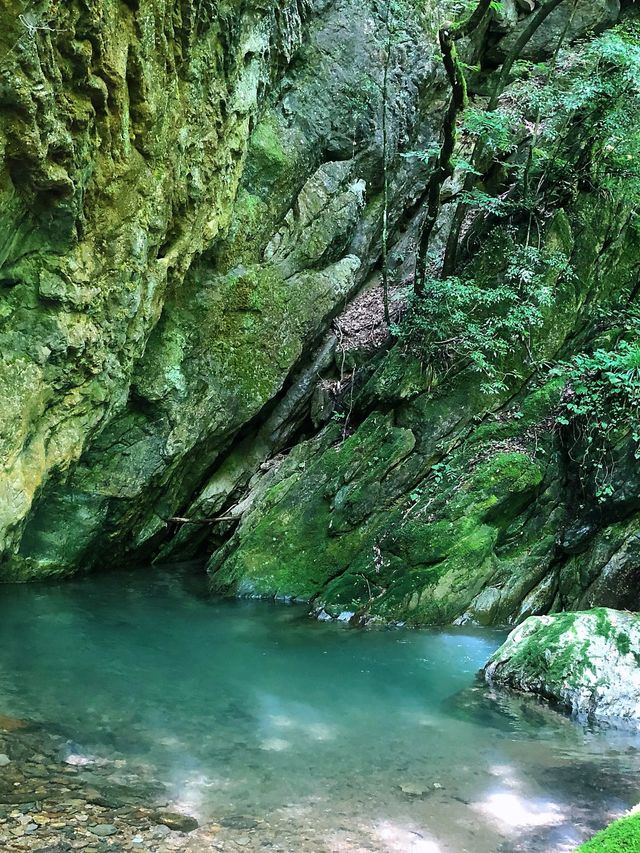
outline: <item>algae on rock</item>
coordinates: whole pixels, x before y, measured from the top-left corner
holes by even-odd
[[[565,456],[556,423],[566,382],[561,376],[541,376],[528,361],[526,346],[511,348],[504,371],[512,376],[505,388],[485,390],[468,366],[435,386],[430,372],[415,370],[416,358],[397,344],[381,361],[354,402],[350,417],[354,433],[345,439],[337,426],[330,426],[316,439],[297,447],[252,502],[233,537],[210,561],[213,589],[259,595],[294,596],[312,600],[315,609],[331,615],[350,613],[356,621],[383,620],[414,624],[518,622],[530,614],[571,607],[581,602],[637,605],[638,591],[630,562],[621,555],[633,546],[637,520],[622,523],[628,504],[617,513],[622,524],[615,528],[615,500],[598,510],[598,523],[587,535],[595,550],[571,557],[562,539],[595,502],[584,495],[582,504],[574,495],[578,484],[565,480],[567,467],[574,464]],[[636,276],[638,264],[633,252],[624,266],[625,249],[637,239],[622,210],[608,217],[586,197],[578,196],[574,208],[556,215],[548,227],[547,245],[556,252],[560,238],[573,270],[568,283],[557,274],[554,301],[532,344],[540,361],[555,361],[582,323],[581,310],[586,300],[606,299],[609,282],[605,273],[615,263],[621,289]],[[508,259],[495,257],[494,244],[488,240],[491,276],[499,276]],[[570,564],[591,559],[589,571],[574,572],[566,583]],[[618,593],[608,593],[618,561]],[[598,535],[609,539],[610,550],[595,548]],[[611,244],[608,234],[619,223],[621,238]],[[608,583],[599,580],[607,566]],[[482,252],[475,263],[484,269]]]
[[[578,419],[580,385],[570,364],[590,364],[588,354],[602,346],[602,367],[613,386],[622,380],[623,366],[615,377],[606,361],[621,341],[632,349],[637,341],[637,279],[640,268],[634,168],[628,165],[628,182],[621,180],[610,136],[621,120],[611,91],[624,91],[638,76],[638,27],[633,22],[587,44],[584,65],[565,52],[556,82],[548,70],[525,69],[535,82],[525,89],[517,79],[506,100],[523,92],[550,107],[555,136],[521,127],[505,150],[512,153],[483,176],[486,202],[471,211],[455,277],[439,281],[431,296],[443,305],[413,303],[395,345],[356,367],[343,409],[344,427],[328,426],[319,436],[297,446],[279,468],[249,486],[239,527],[209,562],[213,589],[255,595],[304,597],[323,616],[426,624],[443,622],[518,623],[531,614],[602,605],[635,608],[640,604],[637,545],[640,492],[635,461],[638,451],[635,402],[606,441],[606,489],[588,465],[594,437]],[[585,4],[574,4],[575,17],[565,9],[548,22],[571,39],[589,17]],[[599,4],[596,24],[605,26],[618,18],[618,4]],[[581,122],[583,84],[591,82],[595,95],[593,111]],[[530,198],[531,163],[539,157],[538,197]],[[507,45],[513,21],[501,21],[497,41]],[[604,409],[593,429],[608,429]],[[636,117],[636,95],[627,107]],[[540,299],[526,300],[538,287]]]
[[[20,543],[24,521],[43,486],[72,469],[93,439],[126,403],[136,362],[142,355],[168,293],[180,284],[192,262],[228,225],[256,110],[278,54],[293,47],[279,25],[299,14],[296,2],[285,8],[249,6],[242,15],[231,5],[143,1],[134,8],[106,1],[94,4],[42,2],[36,9],[21,1],[1,13],[3,119],[0,125],[0,273],[2,284],[2,384],[7,390],[0,429],[5,444],[0,482],[0,531],[6,560]],[[51,555],[33,573],[66,570],[74,565]],[[22,575],[19,559],[2,571],[10,576]],[[60,531],[48,530],[42,533],[53,542]]]

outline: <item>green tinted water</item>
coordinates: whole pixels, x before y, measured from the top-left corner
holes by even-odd
[[[73,739],[70,750],[99,759],[117,760],[125,779],[128,772],[166,783],[174,806],[207,821],[242,814],[262,821],[288,823],[291,851],[417,851],[423,853],[568,850],[605,819],[640,800],[640,740],[630,732],[587,729],[526,698],[492,700],[484,688],[474,688],[476,672],[505,635],[490,631],[359,631],[307,619],[304,608],[211,599],[199,583],[178,573],[107,574],[55,585],[2,588],[0,598],[0,713],[26,716],[64,727]]]

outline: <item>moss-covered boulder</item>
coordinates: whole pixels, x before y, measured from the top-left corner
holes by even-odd
[[[640,615],[603,608],[597,608],[589,611],[530,617],[512,632],[505,643],[496,651],[483,670],[488,683],[540,695],[568,709],[576,715],[599,719],[620,718],[640,723]]]

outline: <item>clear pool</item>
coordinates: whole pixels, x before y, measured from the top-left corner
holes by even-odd
[[[118,762],[121,772],[164,782],[175,807],[209,821],[240,814],[287,825],[296,850],[364,850],[444,853],[569,850],[607,819],[640,800],[640,737],[627,730],[587,728],[525,697],[492,697],[475,680],[476,672],[505,635],[491,630],[353,630],[308,619],[304,608],[209,598],[203,579],[181,572],[153,571],[97,575],[60,584],[0,587],[0,713],[30,717],[65,728],[82,754]]]

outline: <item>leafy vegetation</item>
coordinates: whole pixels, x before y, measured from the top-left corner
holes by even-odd
[[[485,392],[491,393],[503,389],[506,370],[505,361],[516,343],[527,344],[533,331],[542,327],[546,315],[553,302],[553,283],[559,275],[571,275],[568,259],[561,252],[545,253],[535,247],[518,244],[507,228],[500,234],[510,251],[509,260],[501,275],[481,283],[472,277],[427,278],[424,293],[412,299],[407,316],[395,331],[401,342],[424,360],[442,372],[468,364],[478,375]]]
[[[499,106],[485,127],[476,119],[476,133],[487,147],[495,146],[496,128],[503,129],[498,138],[506,147],[509,139],[507,129],[514,126],[514,104],[520,104],[521,121],[534,125],[529,140],[529,159],[519,188],[521,200],[530,202],[532,193],[539,205],[543,200],[543,190],[559,185],[566,190],[575,188],[587,178],[592,188],[615,193],[617,198],[634,202],[640,200],[640,24],[636,21],[628,21],[591,40],[580,50],[560,51],[554,66],[521,62],[516,70],[518,77],[509,91],[509,98]]]
[[[493,155],[503,155],[511,153],[517,148],[517,133],[521,123],[519,114],[511,105],[491,112],[472,104],[464,113],[462,117],[462,126],[465,131],[477,139],[481,139],[486,150]]]
[[[579,354],[569,363],[559,368],[557,372],[565,372],[568,384],[557,420],[573,432],[575,444],[581,444],[583,460],[595,478],[597,498],[604,500],[612,494],[611,467],[614,447],[619,440],[630,436],[635,446],[635,457],[640,460],[640,339],[622,340],[613,350],[598,349],[591,354]]]
[[[515,81],[493,110],[480,100],[467,106],[459,118],[465,141],[449,159],[466,181],[456,197],[457,215],[530,223],[519,235],[515,224],[501,254],[509,257],[508,266],[492,279],[460,270],[439,277],[434,263],[395,333],[400,341],[440,374],[464,363],[470,364],[488,390],[502,386],[506,375],[505,358],[516,343],[524,346],[529,363],[535,361],[528,344],[553,305],[554,293],[549,280],[570,276],[569,260],[561,253],[544,254],[530,235],[539,235],[550,209],[585,187],[616,198],[619,203],[640,202],[640,23],[628,21],[585,43],[580,50],[564,51],[561,39],[550,62],[518,62],[511,68]],[[572,427],[588,444],[590,460],[598,471],[598,492],[604,496],[610,487],[606,473],[605,450],[620,430],[631,430],[637,442],[639,349],[632,341],[624,341],[613,350],[578,356],[571,364],[562,365],[571,392],[563,404],[560,422]],[[483,182],[494,165],[507,166],[502,191]],[[432,145],[427,151],[411,153],[431,163],[437,154]]]
[[[579,847],[577,853],[636,853],[640,848],[640,815],[635,814],[616,821],[589,841]]]

